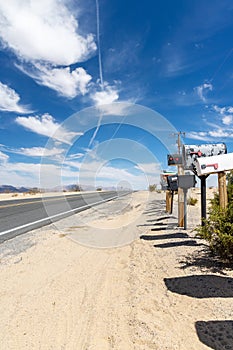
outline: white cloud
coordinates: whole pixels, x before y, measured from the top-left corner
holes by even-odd
[[[97,91],[91,95],[91,97],[94,102],[96,106],[107,105],[111,104],[119,99],[119,94],[117,88],[109,85],[105,84],[104,89],[101,91]]]
[[[221,114],[222,116],[226,111],[226,107],[220,107],[216,105],[213,106],[214,111],[215,111]]]
[[[208,91],[212,91],[213,89],[213,85],[210,83],[205,83],[195,88],[196,91],[200,99],[204,102],[206,102],[206,98],[205,95]]]
[[[64,151],[64,149],[60,148],[53,147],[53,148],[35,147],[27,148],[21,147],[23,148],[16,148],[8,147],[4,145],[0,145],[0,148],[5,151],[9,153],[18,154],[27,156],[32,157],[53,157],[61,155]],[[3,154],[0,150],[0,160],[3,159],[8,160],[9,156],[5,154]]]
[[[85,95],[88,91],[88,86],[92,78],[82,67],[77,68],[71,71],[70,67],[62,68],[54,68],[47,66],[43,66],[40,64],[36,64],[35,67],[26,68],[18,65],[18,68],[31,77],[36,80],[38,84],[46,86],[58,92],[59,94],[68,98],[73,98],[80,94]]]
[[[193,132],[188,132],[186,133],[186,137],[191,139],[203,141],[211,141],[211,139],[208,134],[208,132],[201,132],[191,131]]]
[[[9,158],[9,156],[0,151],[0,164],[3,164],[7,162]]]
[[[12,0],[10,1],[0,0],[0,36],[5,45],[15,52],[18,57],[25,61],[41,61],[57,65],[69,65],[76,62],[80,62],[86,60],[96,50],[93,35],[89,34],[85,36],[79,33],[78,22],[63,1],[57,0]]]
[[[228,125],[232,124],[232,115],[225,115],[227,116],[223,116],[222,121],[224,125]]]
[[[52,164],[43,164],[43,165],[36,163],[27,163],[19,162],[17,163],[7,162],[4,164],[0,164],[1,180],[1,184],[7,184],[12,185],[18,187],[18,186],[33,187],[41,187],[40,179],[40,175],[42,170],[48,175],[48,185],[52,187],[54,182],[55,178],[59,172],[59,168]]]
[[[226,138],[233,137],[233,131],[227,131],[221,128],[216,129],[218,130],[213,130],[208,132],[209,135],[214,138]]]
[[[212,141],[212,142],[219,138],[220,139],[233,138],[233,130],[227,130],[223,128],[218,127],[216,130],[212,130],[205,132],[194,132],[196,131],[186,133],[186,137],[192,139],[203,141]]]
[[[216,105],[214,105],[213,108],[214,111],[220,114],[221,118],[221,120],[223,124],[228,126],[232,124],[233,118],[233,108],[232,106],[228,106],[220,107]]]
[[[34,147],[30,148],[20,148],[18,151],[18,153],[28,156],[35,157],[49,157],[59,155],[63,153],[63,149],[59,149],[55,148],[49,149],[41,147]]]
[[[20,96],[11,88],[4,84],[0,82],[0,110],[5,111],[20,113],[30,113],[31,111],[26,107],[19,104],[20,102]]]
[[[40,135],[50,137],[65,143],[70,144],[72,140],[75,136],[82,134],[80,133],[74,132],[66,130],[63,126],[59,125],[52,116],[48,114],[45,114],[40,117],[39,116],[19,117],[16,118],[16,122],[20,125],[21,125],[27,129]]]

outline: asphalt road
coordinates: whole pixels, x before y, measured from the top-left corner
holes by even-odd
[[[78,212],[86,209],[99,203],[104,200],[110,200],[117,197],[118,193],[114,191],[107,192],[88,193],[66,196],[65,195],[53,197],[5,201],[0,201],[0,243],[18,235],[43,226]],[[121,193],[122,196],[127,193]]]

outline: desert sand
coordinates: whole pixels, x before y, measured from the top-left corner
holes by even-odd
[[[200,222],[200,203],[193,207],[188,206],[188,231],[177,227],[177,205],[175,200],[174,214],[170,215],[165,214],[164,193],[156,193],[136,192],[130,198],[124,197],[117,201],[106,203],[55,223],[20,236],[0,245],[0,278],[1,282],[0,295],[0,349],[13,350],[41,349],[46,350],[149,350],[154,349],[165,350],[233,349],[233,270],[208,255],[206,243],[195,237],[194,226]],[[197,188],[192,195],[200,196]],[[214,194],[209,191],[209,198]]]

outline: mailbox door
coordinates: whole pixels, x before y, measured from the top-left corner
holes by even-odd
[[[229,154],[224,154],[216,156],[199,158],[195,161],[195,163],[197,170],[198,176],[200,176],[224,171],[231,170],[233,169],[233,153],[227,153]]]

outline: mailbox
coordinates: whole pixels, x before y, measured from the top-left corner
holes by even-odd
[[[198,176],[200,176],[224,171],[231,170],[233,169],[233,153],[229,153],[227,154],[223,154],[209,157],[205,157],[197,158],[194,163],[195,166],[197,171]]]
[[[185,169],[194,171],[195,174],[196,172],[195,166],[194,164],[197,159],[201,157],[206,157],[215,156],[227,153],[227,149],[225,143],[217,143],[219,144],[214,144],[194,145],[183,145],[182,154],[183,152],[184,167]]]
[[[178,176],[168,176],[167,179],[168,185],[168,189],[172,190],[173,191],[178,191]]]
[[[161,189],[163,190],[167,190],[168,188],[168,184],[167,177],[169,176],[173,176],[178,174],[175,172],[169,172],[165,170],[160,174],[160,179]]]
[[[167,156],[168,166],[175,165],[175,166],[180,165],[184,164],[183,163],[183,160],[181,155],[179,154],[168,154]]]
[[[179,175],[178,178],[178,187],[179,187],[185,190],[186,188],[186,190],[190,188],[195,187],[196,181],[195,179],[195,175]]]

